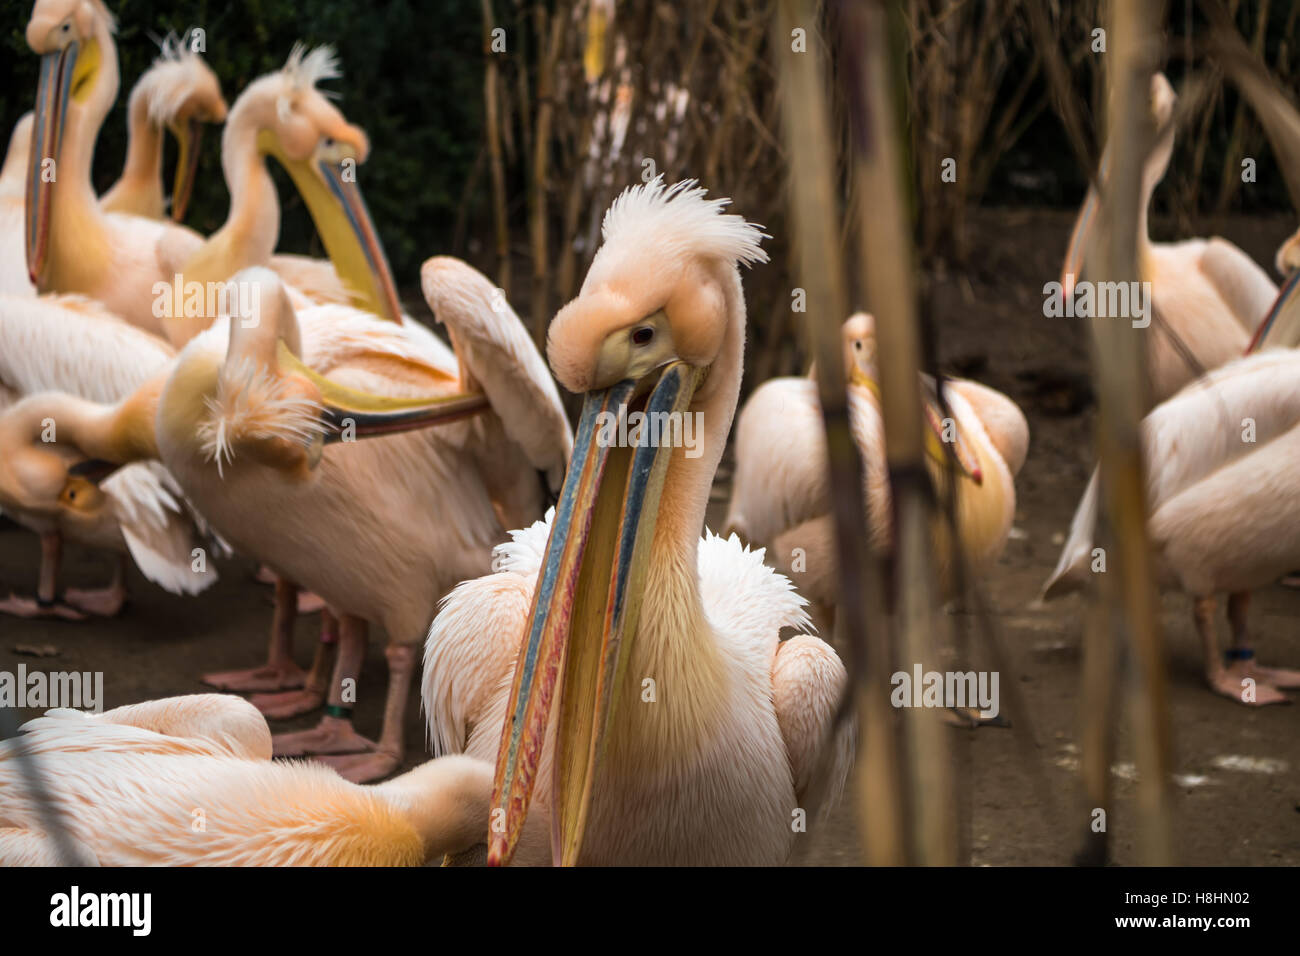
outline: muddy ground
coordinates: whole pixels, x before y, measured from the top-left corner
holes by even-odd
[[[1027,761],[1011,729],[949,730],[970,771],[961,793],[968,802],[973,864],[1069,864],[1088,820],[1077,773],[1083,602],[1075,596],[1037,610],[1029,606],[1055,562],[1064,531],[1091,467],[1090,442],[1094,417],[1085,385],[1088,363],[1084,326],[1077,320],[1043,318],[1041,285],[1056,275],[1072,217],[1068,212],[983,211],[974,217],[971,265],[931,277],[944,366],[1003,390],[1022,406],[1030,422],[1033,444],[1019,479],[1016,532],[984,583],[1012,672],[1024,697],[1028,713],[1011,715],[1035,740]],[[1300,705],[1252,709],[1209,694],[1201,680],[1201,661],[1187,597],[1168,594],[1163,603],[1177,785],[1174,829],[1177,859],[1187,864],[1300,865]],[[236,559],[223,565],[221,581],[199,598],[176,598],[150,586],[133,569],[131,602],[118,619],[88,623],[0,620],[0,670],[31,669],[104,671],[106,706],[202,690],[198,673],[253,665],[262,658],[270,615],[270,590],[253,582],[251,563]],[[1250,609],[1262,659],[1300,667],[1300,592],[1274,586],[1259,591]],[[1115,768],[1116,806],[1109,821],[1114,859],[1121,863],[1137,860],[1131,740],[1124,729]],[[826,866],[860,861],[851,801],[846,800],[803,849],[798,861]],[[1227,236],[1270,269],[1275,247],[1295,228],[1293,219],[1237,219],[1201,222],[1200,231]],[[32,590],[37,556],[37,539],[7,523],[0,527],[0,589]],[[356,720],[362,732],[377,733],[386,677],[381,635],[374,635],[360,689]],[[73,547],[68,555],[66,582],[77,587],[101,582],[108,574],[106,559]],[[425,757],[425,734],[413,690],[407,723],[409,765]],[[316,639],[316,618],[298,621],[299,658],[305,666]],[[20,645],[53,645],[58,656],[42,660],[14,652]],[[709,521],[720,524],[727,489],[719,483]],[[311,726],[315,717],[275,723],[275,731]]]

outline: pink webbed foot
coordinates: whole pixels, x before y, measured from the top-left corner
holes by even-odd
[[[1290,698],[1274,686],[1262,680],[1244,665],[1238,664],[1230,668],[1221,669],[1207,678],[1212,690],[1221,695],[1250,706],[1262,706],[1270,704],[1290,703]]]
[[[397,770],[400,764],[400,756],[384,751],[377,751],[373,753],[329,756],[316,756],[315,760],[330,766],[346,779],[355,783],[365,783],[378,780],[391,774]]]
[[[291,661],[277,664],[267,664],[252,669],[212,673],[201,676],[203,682],[222,690],[249,693],[288,690],[304,687],[306,672]]]
[[[273,736],[273,754],[278,757],[349,754],[367,754],[375,752],[378,748],[376,743],[355,732],[349,719],[326,715],[316,728]]]
[[[302,689],[276,693],[253,694],[249,700],[264,716],[274,719],[285,719],[301,715],[317,709],[324,703],[325,692]]]
[[[1258,682],[1268,684],[1280,689],[1300,689],[1300,671],[1294,669],[1265,667],[1256,665],[1253,670],[1253,675]]]
[[[87,618],[86,614],[62,601],[56,600],[48,604],[42,603],[33,598],[11,595],[8,599],[0,600],[0,613],[23,618],[55,618],[73,621],[81,621]]]
[[[89,615],[104,617],[114,617],[120,612],[126,601],[127,593],[124,587],[114,585],[99,589],[68,589],[65,593],[65,599],[68,604]]]

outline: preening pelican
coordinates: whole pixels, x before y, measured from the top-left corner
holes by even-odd
[[[362,321],[406,342],[407,356],[350,353],[310,369],[300,361],[302,335],[279,279],[265,268],[246,270],[236,278],[261,290],[259,322],[231,321],[228,341],[209,330],[183,349],[160,395],[156,432],[160,456],[194,504],[233,547],[319,595],[340,618],[340,647],[325,718],[317,729],[277,739],[277,753],[342,755],[327,758],[351,779],[369,779],[390,773],[402,759],[402,720],[418,643],[427,631],[437,600],[457,582],[488,571],[492,545],[504,535],[502,522],[525,523],[541,514],[546,493],[539,469],[557,484],[572,443],[557,392],[518,318],[498,302],[490,281],[455,260],[433,259],[422,272],[427,297],[456,340],[461,369],[438,369],[438,359],[400,327],[346,306],[323,306],[300,313],[302,324]],[[382,733],[376,744],[353,731],[349,712],[369,621],[381,624],[389,636],[390,684]],[[445,423],[428,431],[322,446],[322,402],[343,436],[389,431],[392,416]],[[394,398],[357,404],[361,390]],[[430,411],[405,412],[407,406],[425,407],[429,396],[440,398]],[[116,461],[123,452],[102,449],[91,453]]]
[[[1265,271],[1239,248],[1220,237],[1154,244],[1148,237],[1148,213],[1152,194],[1167,171],[1174,145],[1173,116],[1176,96],[1164,74],[1154,74],[1151,83],[1150,121],[1161,135],[1143,170],[1138,248],[1140,279],[1150,283],[1153,313],[1147,355],[1152,401],[1161,402],[1203,372],[1242,356],[1258,326],[1277,298],[1278,290]],[[1063,269],[1062,285],[1068,298],[1083,270],[1088,241],[1099,214],[1099,196],[1095,187],[1090,189],[1072,233]],[[1184,355],[1172,335],[1175,334],[1191,355]],[[1107,161],[1103,156],[1101,178],[1104,184]]]
[[[552,862],[552,827],[556,860],[566,864],[778,864],[786,859],[796,840],[791,824],[817,780],[818,754],[845,682],[844,668],[828,645],[805,634],[780,643],[780,628],[807,626],[802,600],[789,583],[733,538],[700,537],[709,491],[736,408],[742,368],[745,308],[738,265],[764,260],[760,231],[687,182],[668,188],[657,180],[625,191],[606,212],[601,246],[577,298],[558,313],[550,328],[547,356],[561,385],[586,397],[573,457],[556,511],[500,549],[501,571],[458,586],[434,620],[425,651],[423,698],[437,749],[498,761],[493,807],[505,811],[491,837],[488,862]],[[618,438],[630,407],[645,414],[647,443],[634,447]],[[838,740],[827,789],[834,792],[847,771],[848,734]],[[685,442],[686,415],[696,441]]]
[[[167,343],[117,319],[97,303],[75,296],[43,296],[30,298],[0,296],[0,390],[18,403],[0,411],[0,508],[41,537],[42,560],[35,600],[13,597],[0,602],[0,613],[77,618],[84,614],[115,615],[126,597],[122,563],[128,553],[147,578],[174,593],[197,594],[217,579],[216,569],[207,561],[195,563],[193,549],[212,550],[199,522],[184,502],[178,487],[160,463],[142,463],[120,469],[100,482],[77,466],[85,458],[77,443],[87,410],[125,398],[171,364],[176,354]],[[68,590],[60,599],[57,581],[64,539],[119,553],[113,581],[106,589]]]
[[[179,145],[170,213],[172,221],[182,222],[193,188],[204,124],[224,122],[228,110],[217,78],[198,53],[191,51],[186,41],[169,34],[160,44],[160,55],[136,83],[128,100],[128,149],[122,177],[101,197],[101,207],[107,211],[128,213],[160,220],[168,213],[162,185],[162,161],[164,130],[170,130]]]
[[[23,726],[21,736],[0,742],[0,865],[61,865],[58,835],[48,832],[48,811],[52,809],[69,847],[82,865],[416,866],[468,849],[485,840],[492,765],[460,756],[431,761],[379,786],[361,787],[344,780],[329,768],[298,762],[272,762],[270,733],[260,713],[246,701],[228,695],[206,694],[143,702],[93,715],[73,710],[53,710]],[[33,757],[41,771],[44,793],[33,794],[19,761],[25,756]]]
[[[1249,592],[1300,566],[1300,513],[1275,507],[1297,490],[1296,460],[1300,452],[1300,351],[1274,349],[1239,360],[1210,373],[1153,410],[1142,423],[1150,533],[1162,587],[1182,589],[1194,599],[1195,624],[1204,648],[1207,681],[1216,692],[1246,703],[1263,704],[1287,700],[1279,688],[1300,688],[1300,672],[1256,665],[1245,619]],[[1088,579],[1097,509],[1099,479],[1095,471],[1055,570],[1043,589],[1048,599],[1081,588]],[[1218,655],[1214,621],[1215,595],[1226,592],[1233,639],[1224,663]]]
[[[769,558],[815,606],[818,619],[830,621],[836,601],[837,577],[825,438],[814,371],[808,378],[777,378],[758,386],[739,414],[735,443],[735,476],[726,527],[753,545],[769,548]],[[954,380],[943,385],[953,420],[949,436],[936,397],[927,398],[931,475],[941,489],[947,484],[949,452],[955,464],[957,520],[965,566],[974,574],[991,566],[1003,549],[1015,515],[1014,478],[1025,459],[1029,437],[1027,421],[1016,405],[1004,395],[974,382]],[[860,313],[847,320],[843,329],[851,429],[865,464],[865,496],[872,547],[884,553],[892,546],[892,513],[875,370],[874,318]],[[944,529],[935,528],[940,577],[949,593],[955,584],[950,568],[952,557]]]

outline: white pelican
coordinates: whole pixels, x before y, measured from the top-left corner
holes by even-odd
[[[1300,688],[1300,672],[1257,666],[1245,622],[1249,592],[1300,566],[1300,514],[1284,509],[1280,514],[1275,503],[1298,485],[1295,464],[1300,453],[1300,351],[1274,349],[1238,360],[1208,374],[1153,410],[1142,423],[1150,533],[1162,587],[1181,589],[1193,597],[1196,627],[1203,644],[1207,680],[1214,691],[1245,703],[1264,704],[1288,700],[1279,688]],[[1092,540],[1097,514],[1098,476],[1094,473],[1056,567],[1042,593],[1046,600],[1083,587],[1094,559]],[[1214,621],[1215,595],[1227,592],[1233,642],[1222,663],[1218,655]],[[1245,694],[1247,678],[1254,682],[1253,693]]]
[[[596,864],[778,864],[788,857],[846,677],[832,648],[808,634],[779,642],[780,628],[807,626],[802,600],[786,580],[732,538],[700,537],[709,491],[735,411],[742,369],[745,309],[738,265],[765,260],[758,230],[687,182],[667,189],[658,181],[624,191],[605,214],[603,240],[578,297],[558,313],[550,328],[548,356],[562,385],[586,396],[574,456],[555,515],[519,533],[500,552],[502,571],[458,586],[433,622],[425,652],[423,698],[437,750],[498,760],[489,862],[551,862],[553,826],[556,861]],[[683,428],[637,448],[622,442],[610,416],[627,416],[627,405]],[[834,791],[847,773],[847,734],[830,771]]]
[[[139,463],[120,469],[98,484],[75,468],[81,409],[88,403],[111,403],[127,397],[172,363],[176,353],[166,342],[121,321],[94,302],[77,296],[0,297],[0,508],[42,538],[41,568],[35,600],[15,596],[0,602],[0,613],[77,618],[85,614],[110,615],[118,612],[126,596],[122,562],[129,553],[146,577],[173,593],[194,594],[216,581],[216,568],[206,561],[195,563],[193,549],[212,550],[195,516],[184,503],[179,488],[159,463]],[[118,553],[113,581],[108,587],[90,591],[70,589],[60,597],[57,584],[62,544],[65,539]]]
[[[105,211],[129,213],[160,220],[168,213],[162,185],[163,130],[170,130],[179,145],[170,216],[174,222],[182,222],[192,193],[204,124],[224,122],[228,110],[217,78],[198,53],[191,51],[187,42],[171,34],[160,43],[160,55],[134,85],[128,101],[128,148],[122,176],[101,198],[100,205]]]
[[[769,559],[795,582],[801,594],[813,603],[820,621],[831,621],[838,589],[825,438],[814,372],[805,378],[777,378],[758,386],[739,414],[735,442],[735,475],[726,526],[752,545],[769,548]],[[946,381],[945,390],[954,425],[946,445],[942,411],[935,395],[926,399],[932,477],[942,488],[947,472],[945,447],[952,451],[957,477],[956,497],[958,528],[966,567],[977,573],[997,560],[1010,531],[1015,511],[1014,478],[1025,459],[1029,437],[1027,421],[1016,405],[1004,395],[971,381]],[[865,464],[864,489],[872,548],[888,552],[892,538],[892,517],[875,367],[874,319],[859,313],[846,321],[843,330],[851,428]],[[949,591],[955,586],[950,569],[951,553],[937,528],[940,577]]]
[[[417,866],[484,842],[492,775],[491,764],[458,756],[431,761],[381,785],[359,788],[321,765],[271,761],[271,737],[264,718],[248,702],[227,695],[203,694],[131,704],[97,715],[58,709],[25,724],[19,737],[0,742],[0,865],[61,865],[58,838],[47,831],[49,808],[56,814],[66,842],[82,865]],[[20,761],[31,757],[42,775],[44,793],[33,794]]]
[[[522,325],[488,280],[458,261],[439,258],[426,263],[422,277],[429,302],[452,331],[461,368],[440,371],[420,340],[405,338],[410,355],[352,352],[310,370],[300,359],[303,337],[279,279],[265,268],[246,270],[236,278],[261,290],[259,321],[231,320],[228,339],[213,328],[183,349],[158,396],[155,449],[191,501],[231,546],[318,594],[340,618],[339,658],[320,727],[277,739],[277,753],[343,755],[328,759],[352,779],[370,779],[393,771],[403,751],[402,719],[419,641],[426,632],[438,598],[459,581],[488,571],[492,544],[503,535],[503,523],[523,524],[541,514],[546,491],[538,469],[557,487],[572,442],[558,394]],[[390,685],[382,733],[376,744],[352,729],[350,711],[368,623],[380,623],[389,636]],[[147,388],[107,413],[83,447],[87,455],[119,463],[154,452],[123,437],[153,432]],[[407,336],[400,327],[346,306],[320,306],[301,315],[308,322],[365,321],[395,336]],[[477,416],[425,431],[352,444],[348,434],[382,433],[419,421],[452,421]],[[335,410],[328,413],[344,441],[322,449],[322,399]],[[408,397],[373,400],[357,389]]]
[[[1219,237],[1153,244],[1148,235],[1148,213],[1153,192],[1167,171],[1174,145],[1173,116],[1176,96],[1164,74],[1154,74],[1151,83],[1151,122],[1161,135],[1143,170],[1138,254],[1140,278],[1151,285],[1152,322],[1147,356],[1152,400],[1157,403],[1171,396],[1200,373],[1176,346],[1168,331],[1175,333],[1203,370],[1213,369],[1242,355],[1279,291],[1263,269],[1235,245]],[[1098,217],[1099,197],[1096,188],[1090,188],[1071,237],[1063,269],[1063,284],[1068,298],[1073,283],[1081,276],[1088,239]],[[1101,176],[1104,182],[1107,162],[1103,156]]]

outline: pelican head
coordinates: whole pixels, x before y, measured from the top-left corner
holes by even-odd
[[[875,360],[876,354],[875,320],[871,314],[859,312],[852,315],[844,323],[842,329],[846,380],[849,384],[875,386],[877,375]]]
[[[737,402],[745,316],[738,265],[764,260],[759,229],[735,215],[723,215],[724,200],[708,200],[691,181],[667,188],[657,180],[625,191],[606,212],[601,246],[577,298],[559,311],[549,330],[548,356],[559,383],[585,397],[571,464],[564,482],[526,630],[498,758],[493,804],[506,810],[504,827],[493,831],[488,862],[507,863],[526,814],[553,698],[559,705],[551,805],[553,850],[559,863],[577,860],[603,736],[615,707],[620,670],[637,633],[652,545],[679,532],[693,559],[707,493]],[[680,444],[686,415],[703,422],[706,448],[693,460]]]
[[[193,188],[198,161],[203,125],[224,123],[227,115],[227,106],[216,75],[199,54],[191,49],[188,36],[181,39],[170,33],[160,44],[160,55],[140,82],[147,100],[149,120],[158,127],[168,129],[178,142],[178,155],[170,218],[178,222],[183,220]]]
[[[118,82],[112,34],[115,29],[114,19],[100,0],[36,0],[26,31],[28,46],[41,58],[34,127],[28,165],[28,193],[26,201],[26,250],[29,275],[37,284],[46,265],[51,208],[55,179],[50,170],[58,170],[69,106],[93,106],[101,121],[116,97]]]
[[[85,412],[95,415],[92,406],[67,396],[32,395],[0,413],[0,506],[12,514],[22,515],[37,527],[76,528],[82,541],[108,535],[115,522],[112,500],[97,484],[111,469],[102,462],[85,458],[73,443],[42,440],[57,435],[51,425],[67,434],[74,430],[72,423],[65,418]]]
[[[399,320],[401,313],[395,285],[386,257],[357,184],[357,169],[369,155],[369,143],[363,129],[348,122],[339,110],[316,87],[316,83],[341,76],[335,55],[330,47],[307,48],[296,44],[283,69],[258,79],[237,99],[225,134],[237,128],[236,117],[246,119],[255,129],[259,152],[275,157],[289,173],[309,209],[329,255],[341,279],[358,297],[358,306],[388,319]]]

